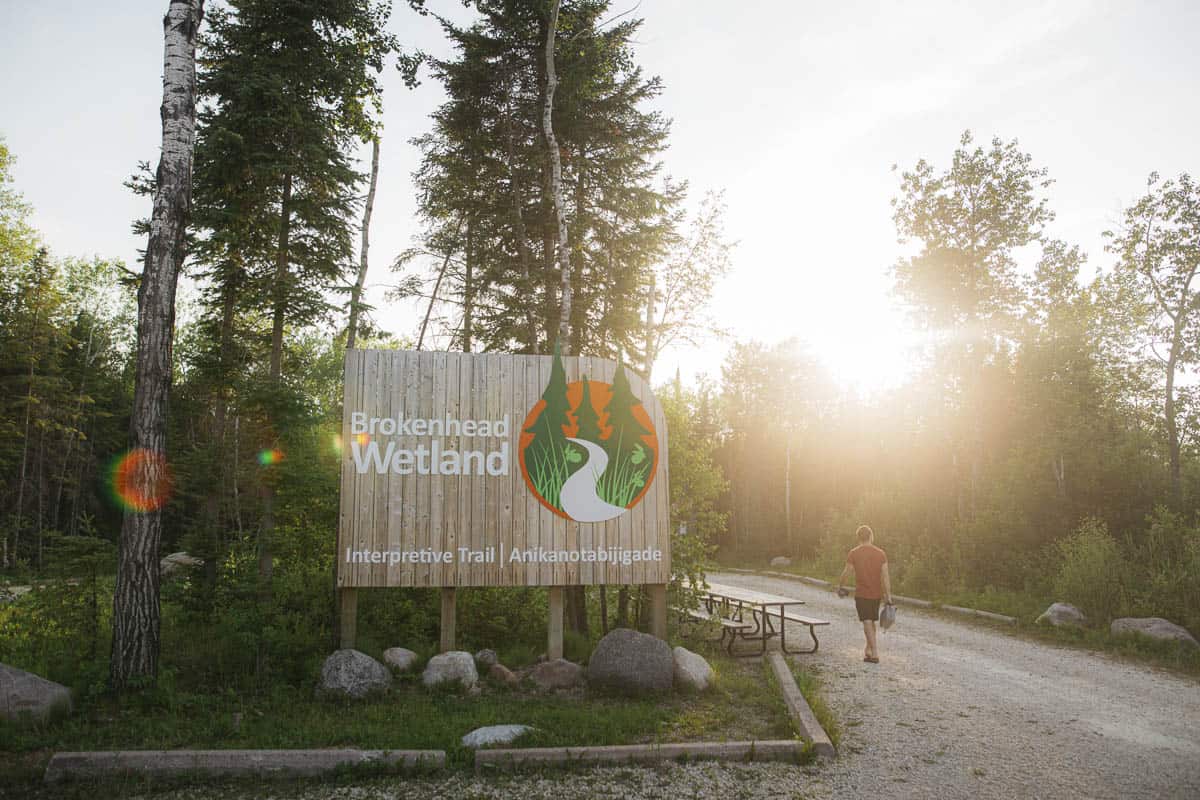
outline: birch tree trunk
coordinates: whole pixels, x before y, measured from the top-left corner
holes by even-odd
[[[131,449],[151,454],[133,477],[136,491],[144,496],[155,497],[165,476],[166,416],[170,384],[176,285],[185,254],[185,234],[190,210],[195,120],[195,48],[203,11],[203,0],[171,0],[164,22],[163,100],[161,106],[162,152],[158,170],[143,277],[140,283],[135,387],[130,429]],[[157,679],[160,636],[159,579],[159,549],[162,521],[160,507],[143,511],[127,510],[123,518],[114,599],[113,634],[109,682],[117,690]]]
[[[374,205],[378,174],[380,145],[378,135],[372,139],[372,156],[369,186],[365,204],[362,228],[359,270],[351,296],[350,313],[346,349],[350,350],[355,348],[358,324],[361,309],[360,301],[368,269],[369,229]]]
[[[545,52],[546,87],[543,108],[542,125],[547,147],[550,170],[550,188],[557,228],[556,260],[561,273],[560,289],[561,293],[559,341],[569,346],[572,305],[572,277],[562,187],[562,176],[561,159],[552,123],[553,101],[557,85],[554,54],[557,22],[561,0],[554,0],[547,26]]]

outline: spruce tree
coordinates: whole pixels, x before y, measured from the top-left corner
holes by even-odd
[[[582,380],[582,392],[581,399],[575,410],[575,416],[578,426],[577,438],[601,444],[601,431],[599,423],[599,415],[593,405],[589,381],[586,376]]]

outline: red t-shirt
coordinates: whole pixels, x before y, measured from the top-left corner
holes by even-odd
[[[870,543],[864,543],[851,550],[847,557],[847,563],[853,567],[855,573],[856,583],[855,597],[873,600],[882,599],[882,566],[887,563],[887,557],[884,551]]]

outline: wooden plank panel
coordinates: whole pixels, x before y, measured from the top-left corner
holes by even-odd
[[[508,473],[493,479],[499,486],[497,498],[498,517],[497,522],[497,538],[494,543],[496,562],[491,566],[496,585],[512,585],[511,574],[504,566],[515,537],[515,519],[513,475],[519,475],[519,470],[514,466],[511,427],[514,423],[511,416],[514,387],[512,359],[496,356],[496,362],[499,373],[499,389],[496,408],[493,419],[502,420],[507,414],[509,429],[506,439],[494,437],[495,447],[508,446]]]
[[[404,535],[403,498],[400,488],[400,483],[389,471],[381,491],[387,498],[387,514],[384,523],[386,527],[386,540],[389,551],[404,551]],[[387,402],[379,408],[390,417],[394,418],[403,412],[402,403],[402,396],[398,390],[402,386],[408,362],[407,354],[401,351],[383,355],[387,377],[386,382]],[[387,570],[388,585],[394,585],[402,580],[402,568],[400,563],[391,563],[390,558]],[[383,443],[385,437],[379,436],[379,443]]]
[[[578,549],[579,530],[580,524],[573,520],[569,520],[556,514],[555,519],[555,526],[554,545],[555,549],[563,548],[569,551]],[[555,561],[555,585],[576,585],[578,581],[578,564],[570,562],[564,563]],[[578,358],[564,359],[564,365],[567,385],[576,382],[580,379],[580,366]]]
[[[481,549],[485,556],[498,557],[500,503],[500,480],[489,473],[486,468],[486,453],[491,452],[493,441],[492,437],[477,436],[475,447],[485,454],[484,474],[479,478],[485,489]],[[491,421],[499,418],[501,400],[500,387],[500,356],[496,354],[483,355],[485,370],[483,388],[484,409],[480,419]],[[495,562],[485,562],[478,568],[484,585],[497,585],[498,577]]]
[[[588,557],[614,546],[624,551],[658,549],[669,559],[669,499],[665,418],[644,381],[628,372],[631,387],[659,434],[659,459],[651,487],[637,505],[615,519],[600,523],[579,523],[545,508],[528,488],[520,467],[519,451],[524,420],[540,400],[554,365],[552,357],[356,350],[346,354],[341,491],[337,540],[340,586],[595,585],[666,581],[669,562],[588,561]],[[586,378],[611,384],[617,365],[600,358],[565,358],[562,364],[568,383]],[[365,469],[357,472],[351,418],[357,413],[374,428],[360,453]],[[508,561],[512,550],[538,551],[575,554],[577,559]],[[487,472],[487,454],[499,454],[508,442],[507,470],[493,476]],[[487,420],[493,436],[466,435],[461,424],[468,421],[475,425]],[[458,548],[479,553],[491,548],[490,561],[465,563]],[[507,437],[495,436],[493,425],[508,416]],[[345,550],[368,553],[368,558],[346,563]],[[455,459],[474,474],[455,474]],[[462,453],[479,453],[466,466]],[[438,555],[448,550],[452,556],[442,564]],[[452,452],[444,463],[439,454]]]
[[[468,477],[460,477],[457,500],[459,509],[460,531],[458,544],[454,552],[456,572],[460,585],[472,585],[471,578],[470,565],[459,558],[458,547],[471,547],[475,520],[472,506],[471,483]],[[471,390],[476,359],[465,355],[460,362],[459,384],[460,420],[470,419],[472,415]],[[460,433],[458,440],[460,452],[468,449],[470,439]]]
[[[547,512],[531,490],[523,486],[525,494],[526,518],[526,541],[525,546],[527,550],[534,550],[539,546],[542,515]],[[537,356],[524,359],[526,398],[530,411],[540,399],[544,387],[541,381],[540,368],[540,360]],[[525,585],[539,585],[540,567],[536,562],[529,560],[522,564]]]
[[[435,469],[430,478],[429,522],[431,534],[431,547],[434,552],[445,551],[446,525],[444,518],[445,484],[447,479],[442,476],[438,464],[432,463],[434,459],[431,453],[431,466]],[[444,427],[447,405],[447,381],[448,363],[447,352],[432,352],[432,401],[426,417]],[[446,583],[441,562],[436,560],[430,568],[430,584],[436,586],[442,586]],[[439,435],[431,438],[439,439],[443,445],[447,440],[443,427],[438,427]]]
[[[389,479],[399,484],[402,498],[402,513],[404,528],[404,549],[410,552],[419,550],[421,545],[419,527],[417,519],[418,496],[416,476],[410,474],[404,475],[392,473]],[[403,383],[397,386],[397,390],[403,385],[403,401],[402,406],[405,420],[414,415],[413,411],[417,406],[417,396],[419,392],[420,370],[419,353],[409,353],[406,359]],[[415,586],[420,585],[420,576],[416,564],[409,561],[402,572],[406,578],[406,585]],[[395,438],[396,446],[412,452],[417,442],[417,436],[410,434],[402,434]]]

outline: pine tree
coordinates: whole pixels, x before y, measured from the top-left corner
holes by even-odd
[[[568,460],[570,443],[566,441],[566,430],[572,427],[571,409],[567,396],[566,376],[559,348],[556,344],[550,378],[542,396],[545,405],[536,419],[526,431],[535,437],[525,450],[526,467],[541,497],[553,506],[558,507],[558,491],[568,475],[577,464]]]
[[[581,399],[575,410],[575,416],[578,426],[577,438],[601,444],[601,431],[599,423],[599,415],[594,408],[592,400],[589,380],[584,376],[582,380],[582,392]]]

